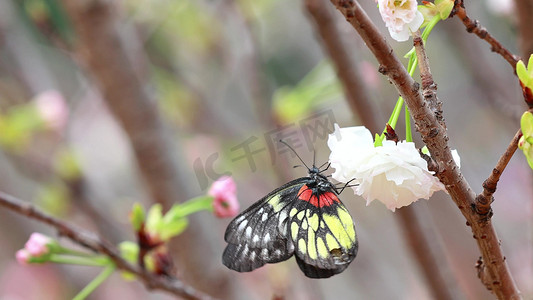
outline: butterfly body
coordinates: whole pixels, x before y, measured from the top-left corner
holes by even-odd
[[[223,254],[223,264],[229,268],[239,272],[249,272],[268,263],[277,263],[288,259],[294,255],[299,266],[306,276],[313,278],[327,278],[344,271],[357,255],[358,244],[353,220],[339,198],[335,187],[314,165],[309,171],[309,176],[296,179],[276,189],[255,203],[232,220],[226,229],[225,240],[228,244]]]

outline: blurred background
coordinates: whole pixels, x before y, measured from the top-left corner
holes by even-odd
[[[335,122],[343,126],[363,125],[360,116],[352,114],[345,95],[305,1],[162,0],[78,1],[40,0],[2,0],[0,4],[0,189],[30,202],[54,216],[96,233],[115,243],[136,239],[128,223],[128,214],[134,201],[148,206],[158,201],[165,206],[207,193],[208,186],[222,174],[234,176],[242,210],[284,182],[306,175],[304,168],[291,168],[300,161],[274,141],[282,138],[290,142],[306,162],[311,162],[315,150],[317,165],[327,161],[329,153],[326,142]],[[242,274],[226,269],[221,263],[224,230],[229,222],[205,211],[193,216],[189,229],[170,246],[176,260],[178,277],[199,290],[223,299],[431,299],[435,297],[406,240],[406,233],[397,216],[378,202],[365,206],[365,201],[346,190],[341,197],[355,220],[360,245],[357,257],[344,273],[325,280],[309,280],[299,270],[294,259]],[[430,36],[427,49],[449,131],[450,143],[461,155],[462,171],[476,194],[519,127],[519,116],[526,109],[516,77],[506,62],[475,36],[467,33],[458,18],[439,23]],[[56,236],[51,228],[0,209],[0,299],[69,299],[99,272],[97,268],[49,265],[20,267],[14,259],[15,250],[22,248],[30,233],[37,231]],[[475,265],[480,252],[456,205],[441,191],[427,201],[421,200],[411,205],[426,234],[453,299],[486,299],[492,297],[476,276]],[[493,220],[510,268],[525,299],[533,297],[533,174],[518,150],[503,175],[495,195]],[[350,66],[359,78],[366,100],[374,107],[373,117],[383,127],[399,96],[392,85],[377,71],[379,66],[358,35],[327,0],[324,11],[329,13],[349,55]],[[468,1],[467,11],[513,52],[522,56],[513,1]],[[140,282],[127,282],[115,273],[89,299],[172,299],[162,292],[148,292]],[[397,43],[389,37],[373,1],[360,1],[400,56],[410,50],[411,43]],[[403,140],[403,123],[397,130]]]

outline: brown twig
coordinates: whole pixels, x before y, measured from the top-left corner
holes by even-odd
[[[430,109],[433,113],[442,128],[447,128],[443,117],[442,106],[442,102],[438,99],[437,94],[437,85],[434,81],[430,68],[428,58],[425,51],[417,51],[417,58],[420,63],[419,65],[421,81],[422,85],[422,95],[424,99],[427,103]],[[420,36],[420,32],[417,32],[415,37],[413,40],[414,47],[420,49],[423,47],[423,41]]]
[[[352,0],[330,0],[360,35],[381,65],[381,69],[389,78],[404,99],[411,113],[418,131],[421,135],[432,156],[438,164],[440,171],[436,174],[470,225],[485,263],[484,269],[490,279],[486,286],[500,299],[520,299],[520,294],[510,273],[500,247],[499,240],[491,223],[491,219],[484,218],[475,212],[473,208],[475,194],[459,170],[452,157],[450,148],[447,143],[448,139],[446,129],[439,122],[438,118],[429,107],[420,93],[418,84],[413,80],[379,31],[358,3]],[[423,46],[420,42],[417,52],[423,50]]]
[[[519,140],[522,135],[520,128],[511,141],[506,150],[502,155],[493,169],[489,177],[484,181],[483,185],[483,189],[482,193],[477,196],[475,200],[476,201],[475,206],[476,212],[481,215],[491,215],[491,204],[493,201],[493,194],[496,190],[497,184],[500,178],[500,177],[511,158],[517,149]]]
[[[141,280],[148,289],[153,289],[162,290],[187,299],[214,299],[209,296],[199,292],[175,278],[161,276],[157,276],[127,262],[120,256],[115,248],[105,241],[91,233],[86,232],[58,219],[46,214],[29,204],[15,197],[0,191],[0,206],[4,207],[14,212],[26,217],[54,227],[60,236],[64,236],[84,247],[95,252],[108,256],[114,263],[118,269],[135,274],[139,280]]]
[[[521,58],[513,54],[507,49],[495,38],[482,26],[479,23],[479,21],[470,19],[467,14],[464,4],[464,0],[456,0],[454,10],[456,16],[462,21],[466,28],[467,32],[476,34],[477,36],[491,45],[491,51],[495,52],[501,55],[511,66],[515,71],[516,67],[516,64]]]

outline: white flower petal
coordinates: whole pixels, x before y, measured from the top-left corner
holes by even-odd
[[[424,18],[421,12],[417,11],[416,10],[416,15],[414,19],[408,24],[408,26],[411,32],[414,32],[418,30],[423,23],[424,22]]]
[[[390,0],[378,0],[378,5],[380,14],[387,27],[392,38],[398,41],[405,41],[409,39],[410,32],[415,32],[421,25],[424,19],[421,13],[417,9],[417,0],[404,0],[400,1]]]
[[[397,32],[389,28],[389,32],[392,38],[397,41],[400,42],[407,41],[409,38],[409,31],[407,27],[404,27],[401,31]]]
[[[335,170],[333,178],[345,183],[355,178],[358,186],[353,187],[354,193],[363,197],[366,201],[367,205],[374,200],[378,200],[392,210],[408,205],[421,198],[428,199],[435,191],[444,190],[443,184],[428,170],[426,161],[422,159],[413,142],[404,141],[397,143],[390,141],[384,141],[382,146],[374,148],[370,132],[365,128],[357,127],[345,128],[336,127],[335,133],[329,136],[328,145],[331,150],[330,159],[331,165]]]

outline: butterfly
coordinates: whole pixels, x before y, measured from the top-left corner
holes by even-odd
[[[222,260],[223,264],[230,269],[240,272],[249,272],[268,263],[275,263],[287,260],[294,255],[297,263],[302,272],[309,278],[327,278],[344,271],[357,255],[358,243],[353,219],[341,201],[338,197],[340,193],[322,172],[326,171],[329,165],[322,171],[313,164],[312,168],[308,168],[291,146],[281,141],[295,153],[308,170],[308,176],[293,180],[274,190],[242,212],[231,221],[226,229],[224,238],[228,244],[223,253]]]

